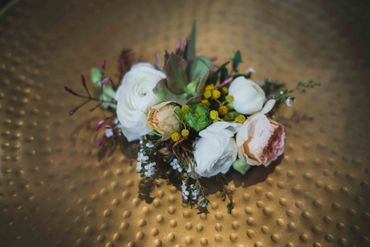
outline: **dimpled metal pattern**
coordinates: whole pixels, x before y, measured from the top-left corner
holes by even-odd
[[[370,124],[369,117],[370,17],[365,3],[345,1],[210,1],[121,1],[117,0],[107,1],[84,0],[78,1],[17,1],[12,7],[1,13],[0,22],[0,246],[259,246],[369,246],[370,213],[369,164]],[[123,47],[132,47],[146,59],[153,61],[154,53],[173,48],[177,39],[188,35],[193,18],[199,21],[198,53],[218,56],[220,63],[229,57],[234,50],[241,49],[243,56],[242,68],[253,67],[257,69],[256,79],[272,76],[283,81],[295,82],[303,78],[320,80],[323,84],[320,88],[299,97],[293,108],[282,110],[280,120],[287,125],[288,141],[284,159],[279,164],[266,168],[255,168],[244,177],[233,174],[233,179],[228,186],[234,191],[235,209],[230,216],[217,193],[211,196],[210,215],[198,214],[196,210],[182,205],[180,192],[162,180],[153,192],[154,200],[150,204],[137,198],[139,177],[135,173],[135,162],[118,151],[100,160],[94,145],[94,123],[103,116],[98,111],[90,115],[87,108],[70,118],[66,113],[79,101],[63,92],[63,85],[68,84],[75,88],[81,87],[78,81],[80,72],[88,74],[90,67],[97,65],[102,58],[108,59],[108,73],[118,76],[116,69],[117,56]]]

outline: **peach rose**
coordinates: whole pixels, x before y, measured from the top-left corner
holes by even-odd
[[[151,107],[148,114],[147,124],[149,128],[154,130],[162,136],[162,140],[165,140],[169,139],[172,133],[180,130],[180,123],[176,116],[174,111],[178,107],[175,103],[171,102],[163,102],[159,104]]]
[[[236,137],[236,141],[238,148],[238,154],[239,158],[250,165],[254,165],[256,166],[261,165],[268,166],[273,161],[283,154],[285,141],[285,131],[283,126],[275,121],[268,119],[263,113],[258,113],[248,118],[240,128]]]

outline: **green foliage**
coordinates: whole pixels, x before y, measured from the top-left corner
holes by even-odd
[[[234,120],[237,116],[241,114],[242,113],[239,113],[235,111],[231,111],[227,113],[223,119],[225,121],[234,121]]]
[[[103,78],[103,71],[99,68],[93,67],[91,70],[91,79],[94,85],[94,86],[99,87],[101,87],[101,81]]]
[[[234,71],[237,71],[239,65],[242,61],[241,53],[239,50],[235,52],[232,58],[232,67]]]
[[[191,81],[196,81],[198,85],[197,88],[197,93],[202,93],[204,89],[212,64],[212,63],[207,57],[201,56],[196,58],[191,62],[189,70],[189,76]]]
[[[112,102],[112,98],[113,100],[115,96],[115,91],[111,85],[106,85],[102,86],[101,94],[99,98],[103,103],[102,102],[102,107],[106,109],[110,107],[110,108],[115,109],[116,109],[116,104],[112,103],[108,103],[108,102]]]
[[[184,104],[185,103],[187,98],[187,94],[185,93],[180,94],[176,94],[169,90],[166,83],[166,79],[164,79],[160,81],[153,90],[154,93],[163,101],[172,101],[176,102],[180,104]]]
[[[249,165],[245,162],[239,159],[237,159],[233,164],[233,168],[237,171],[243,175],[251,168],[250,165]]]
[[[187,126],[193,129],[198,132],[205,128],[211,124],[211,121],[209,117],[209,109],[206,105],[200,104],[196,104],[194,105],[190,105],[190,108],[188,112],[183,112],[180,110],[175,111],[175,112],[181,121]]]
[[[227,205],[227,210],[228,214],[231,214],[233,209],[234,209],[234,205],[233,202],[229,202]]]
[[[176,94],[180,94],[184,92],[185,92],[186,86],[189,80],[188,81],[187,70],[186,72],[187,66],[187,62],[180,56],[173,53],[171,53],[168,58],[167,62],[165,65],[164,70],[166,74],[167,78],[167,86],[169,90]]]
[[[305,93],[307,89],[311,89],[321,85],[321,83],[317,81],[315,81],[311,80],[307,82],[301,81],[298,82],[296,88],[299,93]]]
[[[194,59],[196,55],[196,22],[193,22],[192,29],[192,30],[188,39],[188,41],[187,45],[185,49],[184,58],[188,61],[190,61]]]
[[[185,91],[186,93],[187,94],[191,96],[194,96],[196,92],[198,83],[197,81],[192,81],[191,83],[187,84]]]
[[[229,76],[228,71],[226,67],[227,66],[223,66],[222,68],[221,66],[220,73],[220,82],[221,82],[225,81],[228,77]]]
[[[273,98],[277,100],[277,103],[286,103],[287,101],[288,100],[293,101],[295,98],[292,94],[296,92],[296,91],[302,94],[306,92],[307,90],[308,89],[312,89],[316,87],[321,85],[320,82],[315,81],[311,80],[307,82],[301,81],[297,82],[296,87],[293,89],[288,89],[285,83],[283,83],[276,81],[270,80],[266,80],[262,88],[265,92],[267,97],[269,98]]]

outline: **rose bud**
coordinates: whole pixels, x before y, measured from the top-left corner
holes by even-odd
[[[240,159],[250,165],[255,166],[261,165],[268,166],[273,161],[283,154],[285,141],[285,131],[282,125],[274,121],[269,119],[261,113],[250,116],[239,129],[236,137],[236,141],[238,148],[238,155]]]
[[[164,102],[154,106],[150,108],[148,115],[147,123],[148,127],[160,134],[162,136],[162,140],[166,140],[169,139],[172,133],[180,130],[180,123],[176,116],[174,111],[178,107],[175,103],[171,102]]]
[[[229,95],[233,97],[233,101],[231,102],[231,106],[238,112],[244,114],[250,115],[258,112],[261,110],[266,99],[265,94],[262,88],[258,84],[253,81],[240,76],[233,80],[230,85],[229,90]]]

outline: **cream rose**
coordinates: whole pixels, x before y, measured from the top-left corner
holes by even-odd
[[[162,140],[166,140],[169,139],[172,133],[180,129],[180,123],[176,116],[174,111],[178,107],[175,103],[171,102],[164,102],[150,108],[148,116],[147,123],[149,127],[157,132],[162,136]]]
[[[285,136],[284,128],[281,124],[269,119],[262,113],[257,113],[257,114],[250,116],[239,129],[236,136],[236,141],[238,148],[238,155],[241,160],[251,165],[259,166],[260,165],[268,166],[273,161],[277,159],[284,152]]]
[[[147,134],[151,131],[147,126],[147,113],[149,108],[160,101],[158,97],[153,92],[154,88],[160,80],[165,78],[165,74],[163,72],[156,70],[150,63],[137,63],[125,75],[116,93],[115,99],[117,100],[117,108],[116,113],[122,129],[123,133],[130,142],[138,139],[142,136]]]
[[[265,94],[262,88],[258,84],[241,76],[233,80],[230,85],[229,90],[229,95],[233,96],[233,101],[231,105],[235,110],[243,114],[249,115],[257,112],[261,110],[266,99]]]
[[[237,147],[235,141],[233,137],[237,129],[240,125],[235,123],[219,122],[215,122],[199,133],[200,137],[194,144],[194,149],[195,171],[196,175],[203,177],[211,177],[220,173],[225,174],[229,170],[233,163],[236,159],[237,155]]]

